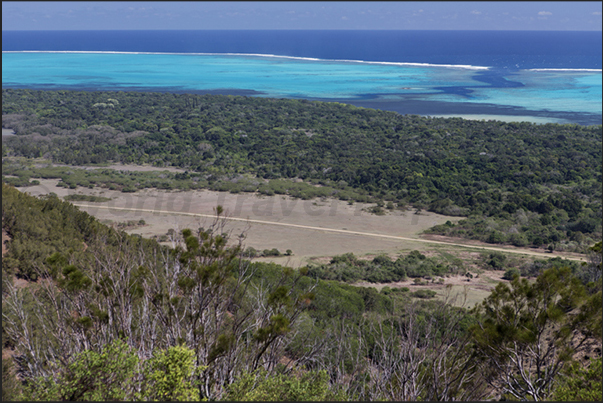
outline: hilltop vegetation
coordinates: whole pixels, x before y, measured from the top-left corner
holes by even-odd
[[[241,238],[229,237],[218,205],[214,222],[209,228],[183,229],[175,249],[109,228],[56,196],[35,198],[3,183],[3,228],[12,238],[3,262],[2,332],[3,358],[3,400],[195,400],[204,398],[218,400],[480,400],[488,396],[527,399],[536,387],[538,399],[576,397],[600,400],[600,357],[583,371],[570,358],[590,340],[601,344],[601,262],[594,259],[579,280],[570,269],[555,264],[534,268],[535,282],[514,276],[512,283],[498,285],[482,305],[471,311],[428,299],[430,294],[356,287],[335,281],[317,279],[308,267],[295,270],[272,264],[246,261]],[[352,255],[337,256],[330,265],[375,271],[379,265],[402,275],[444,269],[416,251],[397,261],[375,259],[364,266]],[[529,360],[536,356],[539,373],[508,359],[508,352]],[[37,281],[18,286],[13,283],[13,274],[34,280],[33,272]],[[491,254],[489,264],[505,268],[503,257]],[[34,256],[23,256],[19,243],[38,253]],[[17,267],[5,263],[9,258],[24,264]],[[547,374],[541,383],[537,374]]]
[[[434,228],[431,232],[492,242],[585,252],[588,246],[601,239],[602,126],[488,122],[403,115],[333,103],[231,96],[151,93],[44,91],[3,89],[3,127],[12,128],[18,134],[3,141],[3,156],[43,157],[65,164],[99,164],[113,162],[183,167],[200,183],[230,191],[256,191],[263,187],[266,193],[294,194],[299,197],[313,197],[310,185],[302,186],[286,179],[298,178],[326,186],[330,196],[354,200],[392,201],[401,206],[409,205],[444,214],[469,217],[457,224]],[[142,182],[132,178],[122,190],[132,191],[145,186],[158,186],[167,181]],[[167,186],[190,186],[195,181],[182,176]],[[78,187],[83,185],[63,174],[63,183]],[[14,184],[28,184],[26,179]]]

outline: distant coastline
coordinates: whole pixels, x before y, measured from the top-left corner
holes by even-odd
[[[583,125],[601,124],[601,35],[586,32],[418,31],[123,31],[3,31],[3,88],[23,88],[53,90],[128,91],[234,95],[331,101],[396,112],[400,114],[516,117],[523,120],[577,123]]]

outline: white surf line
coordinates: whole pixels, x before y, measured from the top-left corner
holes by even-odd
[[[515,250],[485,246],[469,245],[440,241],[419,239],[383,234],[378,234],[328,228],[276,222],[234,217],[221,216],[221,218],[233,221],[240,221],[252,223],[291,227],[328,232],[343,233],[343,234],[367,236],[425,243],[464,247],[478,249],[529,255],[539,256],[547,258],[554,257],[549,254],[527,251]],[[92,205],[77,203],[71,203],[74,205],[80,207],[120,210],[139,212],[179,215],[183,215],[199,217],[216,218],[216,214],[209,214],[182,212],[161,210],[121,207],[114,207],[98,205]],[[572,257],[562,257],[569,260],[586,261],[586,258]]]

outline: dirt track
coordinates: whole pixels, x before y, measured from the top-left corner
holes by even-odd
[[[450,217],[427,212],[393,210],[382,216],[370,214],[363,209],[373,205],[330,199],[300,200],[284,196],[263,196],[252,193],[235,194],[205,190],[173,191],[146,189],[131,194],[103,188],[79,188],[74,190],[56,187],[57,179],[40,179],[40,185],[28,187],[25,191],[33,195],[47,194],[54,191],[61,198],[71,194],[95,195],[110,198],[110,202],[102,203],[79,202],[74,204],[105,223],[145,220],[146,225],[126,229],[130,233],[136,233],[145,237],[162,236],[172,229],[178,232],[185,228],[195,229],[208,226],[215,217],[213,211],[215,206],[222,205],[229,223],[228,228],[234,234],[245,234],[245,246],[260,250],[276,248],[283,252],[289,249],[293,251],[293,256],[261,259],[295,267],[307,264],[310,259],[314,260],[352,252],[359,257],[384,253],[393,257],[414,250],[427,251],[435,249],[462,251],[495,251],[547,258],[558,256],[581,261],[581,256],[507,247],[500,247],[466,240],[420,235],[426,229],[449,221],[456,222],[462,217]]]
[[[223,217],[227,220],[240,221],[247,223],[281,226],[309,230],[357,235],[368,237],[374,237],[433,244],[488,250],[527,255],[536,256],[547,258],[551,257],[550,253],[537,252],[518,248],[507,248],[451,242],[428,239],[420,239],[382,234],[364,232],[330,228],[295,224],[244,218],[232,217]],[[94,205],[79,203],[73,203],[74,205],[85,208],[94,208],[116,210],[125,210],[137,212],[183,215],[208,218],[215,218],[215,214],[212,215],[206,214],[161,210],[113,207],[98,205]],[[565,256],[565,259],[582,261],[587,259],[581,257]]]

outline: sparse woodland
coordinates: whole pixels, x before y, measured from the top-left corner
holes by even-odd
[[[534,283],[517,276],[510,284],[500,284],[481,306],[469,311],[435,300],[412,298],[408,292],[383,292],[319,278],[307,268],[293,270],[273,264],[251,263],[244,255],[244,234],[230,234],[216,207],[216,220],[210,228],[182,231],[179,245],[174,249],[102,225],[92,217],[56,197],[34,198],[3,184],[3,224],[12,241],[3,261],[3,399],[8,400],[360,400],[477,400],[501,395],[509,398],[542,400],[556,396],[590,396],[593,373],[578,373],[571,358],[593,341],[601,345],[601,287],[600,244],[581,280],[568,268],[551,267],[541,271]],[[23,277],[21,270],[37,275],[26,287],[14,285],[14,274]],[[414,253],[397,265],[421,268],[421,253]],[[22,258],[21,250],[10,246],[24,243],[32,258]],[[600,358],[593,357],[590,369],[600,371]],[[352,254],[331,263],[355,262]]]
[[[601,400],[602,275],[601,262],[601,126],[545,125],[422,118],[328,103],[239,97],[162,94],[11,90],[3,90],[3,126],[16,130],[16,135],[3,140],[3,176],[2,195],[2,229],[9,239],[2,263],[3,400],[141,401],[392,400]],[[33,198],[17,189],[45,176],[60,177],[64,186],[113,186],[127,192],[164,182],[177,188],[224,186],[225,191],[262,191],[311,198],[311,188],[330,192],[327,196],[375,202],[377,207],[413,206],[468,218],[433,228],[430,232],[523,246],[551,245],[589,255],[584,266],[557,259],[535,262],[512,270],[501,252],[483,257],[485,267],[504,271],[509,281],[500,282],[482,303],[469,310],[451,299],[437,300],[427,291],[352,286],[358,280],[383,283],[466,272],[460,260],[444,262],[415,251],[394,260],[384,255],[363,261],[351,253],[334,257],[328,264],[313,264],[297,269],[252,260],[244,235],[230,231],[219,205],[209,228],[189,228],[175,235],[175,248],[107,226],[54,195]],[[83,170],[33,167],[12,157],[44,158],[67,164],[100,164],[113,161],[183,167],[188,173],[162,177],[118,175],[107,168],[87,175]],[[292,178],[304,178],[304,185],[293,186]]]

